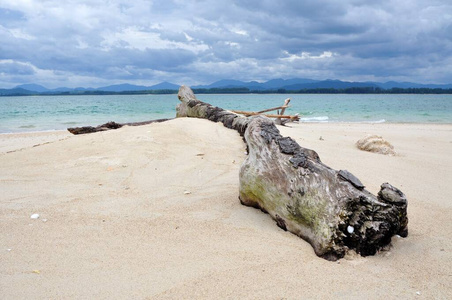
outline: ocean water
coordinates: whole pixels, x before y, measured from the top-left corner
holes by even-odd
[[[250,111],[257,111],[282,105],[285,98],[291,98],[290,107],[286,110],[286,114],[300,113],[302,122],[323,122],[408,123],[452,123],[452,95],[385,95],[361,94],[357,95],[339,94],[223,94],[199,94],[198,99],[226,109]],[[33,131],[63,130],[69,127],[86,126],[95,126],[109,121],[122,122],[133,122],[175,117],[175,108],[178,103],[177,95],[96,95],[74,96],[38,96],[0,97],[0,133],[28,132]]]

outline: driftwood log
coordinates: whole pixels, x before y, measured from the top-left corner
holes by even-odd
[[[67,130],[74,135],[91,133],[109,130],[116,129],[120,128],[124,126],[140,126],[149,124],[154,123],[158,123],[170,120],[171,119],[155,119],[157,120],[153,120],[141,122],[121,123],[117,123],[112,121],[95,127],[91,126],[88,126],[69,128]]]
[[[178,96],[181,102],[177,107],[177,117],[192,117],[203,118],[222,123],[227,127],[237,130],[245,139],[249,154],[240,169],[240,178],[239,198],[242,204],[258,208],[267,213],[275,220],[278,226],[299,236],[310,243],[317,255],[329,260],[336,260],[344,256],[348,250],[352,249],[363,256],[374,255],[378,250],[390,244],[392,236],[397,234],[405,238],[408,233],[407,200],[401,191],[387,183],[382,184],[377,196],[373,195],[365,189],[360,180],[346,170],[337,171],[323,164],[315,151],[302,147],[289,137],[282,137],[273,121],[263,116],[243,117],[197,100],[190,88],[181,85]]]

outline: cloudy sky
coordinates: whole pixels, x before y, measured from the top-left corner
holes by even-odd
[[[452,0],[446,0],[241,0],[163,0],[0,0],[0,88],[8,88],[25,83],[38,83],[50,88],[62,87],[95,87],[120,83],[150,85],[165,81],[189,85],[210,83],[220,79],[256,80],[263,81],[275,78],[287,78],[336,79],[354,81],[409,81],[423,83],[452,83]]]

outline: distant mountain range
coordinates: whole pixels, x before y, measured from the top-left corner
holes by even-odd
[[[452,89],[452,84],[422,84],[407,82],[397,82],[391,81],[383,83],[377,82],[352,82],[336,80],[316,80],[300,78],[295,78],[291,79],[274,79],[264,82],[251,81],[247,82],[235,80],[220,80],[208,85],[204,85],[192,86],[192,89],[224,89],[245,88],[251,91],[257,91],[261,92],[270,91],[295,91],[311,89],[336,89],[361,88],[379,88],[384,90],[388,90],[396,88],[406,89],[410,88],[445,89]],[[96,88],[86,88],[82,87],[74,88],[61,87],[56,89],[48,89],[41,85],[35,84],[23,84],[11,89],[0,89],[0,95],[28,95],[51,94],[72,94],[99,93],[103,92],[108,93],[140,92],[147,91],[170,91],[179,89],[179,85],[167,82],[163,82],[152,86],[146,86],[127,84],[120,84],[107,86]]]
[[[437,88],[444,89],[452,89],[452,84],[444,84],[440,85],[436,84],[422,84],[407,82],[396,82],[392,81],[383,83],[377,82],[352,82],[336,80],[316,80],[300,78],[295,78],[293,79],[275,79],[260,83],[255,81],[247,82],[232,80],[221,80],[208,85],[192,86],[193,89],[231,88],[247,88],[250,90],[262,91],[269,90],[275,90],[282,89],[292,91],[307,89],[317,89],[319,88],[326,89],[330,88],[335,89],[341,89],[357,87],[369,87],[385,89],[400,88],[428,88],[433,89]]]

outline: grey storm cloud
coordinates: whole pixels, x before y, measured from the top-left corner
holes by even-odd
[[[264,80],[281,77],[285,78],[302,77],[317,79],[334,79],[364,81],[371,80],[379,81],[398,80],[431,83],[452,83],[452,3],[448,0],[408,0],[369,1],[359,0],[273,1],[263,0],[219,1],[207,0],[191,1],[171,0],[165,1],[85,0],[75,1],[39,0],[19,1],[0,0],[0,85],[6,87],[29,82],[39,83],[49,87],[66,86],[92,86],[125,82],[140,84],[152,84],[164,81],[189,84],[209,83],[217,79]]]

